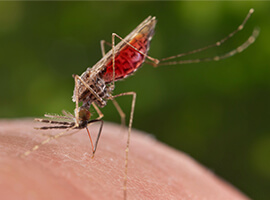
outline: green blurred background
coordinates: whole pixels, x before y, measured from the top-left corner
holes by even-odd
[[[153,134],[159,140],[190,155],[252,198],[266,200],[270,199],[270,70],[269,62],[270,48],[270,2],[264,2],[71,2],[0,2],[0,118],[13,118],[41,116],[45,113],[60,113],[62,109],[73,111],[75,105],[71,100],[74,84],[71,74],[81,74],[86,68],[95,64],[101,57],[100,40],[111,41],[111,33],[115,32],[124,37],[144,19],[150,15],[156,16],[158,20],[156,32],[151,44],[150,55],[157,58],[166,57],[212,44],[234,30],[242,21],[250,8],[254,8],[255,12],[244,30],[222,46],[186,59],[219,55],[236,47],[247,39],[255,26],[260,27],[261,33],[257,41],[244,52],[228,59],[218,62],[171,66],[164,66],[157,68],[145,65],[132,76],[125,80],[117,82],[115,94],[128,91],[134,91],[138,93],[133,127]],[[104,120],[120,123],[120,118],[111,102],[103,110],[105,115]],[[125,97],[117,99],[125,112],[129,113],[131,97]]]

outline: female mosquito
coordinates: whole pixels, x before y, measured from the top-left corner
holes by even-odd
[[[86,129],[91,142],[93,158],[96,151],[98,143],[102,130],[103,123],[102,119],[103,115],[99,108],[106,106],[107,101],[111,100],[120,114],[122,123],[123,124],[125,120],[125,115],[115,98],[122,96],[132,96],[131,110],[129,118],[128,131],[128,136],[126,146],[125,171],[123,190],[125,200],[127,197],[127,180],[128,158],[131,131],[133,120],[136,97],[136,92],[129,92],[113,95],[115,87],[115,82],[125,78],[132,74],[145,62],[155,67],[163,65],[171,65],[212,61],[216,61],[230,57],[241,52],[254,42],[260,31],[255,28],[251,36],[241,45],[227,53],[220,56],[211,57],[189,60],[171,61],[171,60],[192,54],[200,52],[213,47],[218,47],[230,38],[243,29],[247,21],[255,9],[250,9],[244,21],[232,32],[224,38],[211,45],[185,53],[161,59],[157,59],[149,56],[148,51],[150,46],[150,42],[153,36],[156,23],[156,18],[151,16],[147,18],[140,24],[129,34],[124,39],[115,33],[112,33],[112,49],[106,53],[104,47],[105,41],[101,41],[101,49],[103,57],[92,67],[87,68],[85,72],[83,72],[81,76],[77,75],[73,75],[75,82],[75,86],[72,99],[76,105],[74,115],[63,110],[63,116],[55,115],[45,115],[46,119],[34,119],[37,121],[50,124],[56,124],[56,126],[45,126],[37,129],[66,129],[55,136],[50,137],[23,154],[24,157],[36,150],[42,145],[48,143],[50,140],[58,138],[68,131],[75,129]],[[96,141],[93,143],[88,127],[88,125],[96,122],[100,122],[100,127]],[[92,104],[99,116],[95,119],[91,119],[91,114],[89,110]],[[115,36],[121,40],[118,44],[115,44]],[[58,120],[53,120],[54,117]]]

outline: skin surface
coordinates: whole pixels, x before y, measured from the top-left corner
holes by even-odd
[[[91,159],[91,146],[85,129],[81,130],[75,134],[54,140],[42,146],[27,157],[21,158],[20,155],[48,137],[40,134],[57,134],[62,130],[38,130],[32,129],[45,124],[34,123],[32,119],[21,119],[17,120],[0,120],[0,194],[2,200],[33,199],[52,199],[89,199],[123,199],[123,192],[122,187],[123,183],[125,150],[127,132],[118,125],[105,123],[95,157]],[[214,200],[244,200],[249,199],[236,189],[216,176],[210,171],[202,166],[185,154],[158,142],[149,135],[133,130],[131,138],[128,173],[128,199],[171,199],[186,199],[197,200],[201,199]],[[99,127],[91,124],[90,129],[94,139]]]

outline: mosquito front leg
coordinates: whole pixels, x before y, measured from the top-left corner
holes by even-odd
[[[132,98],[131,111],[130,113],[128,129],[128,134],[126,146],[125,153],[126,151],[125,166],[125,170],[124,181],[123,185],[124,199],[127,199],[127,179],[128,161],[128,156],[129,152],[130,140],[132,126],[134,114],[136,98],[136,93],[134,92],[125,92],[127,93],[122,93],[111,97],[111,99],[115,99],[116,97],[125,96],[130,96],[131,94]]]
[[[49,142],[54,139],[60,138],[62,136],[68,131],[73,129],[77,127],[76,126],[75,124],[74,126],[69,128],[62,132],[58,133],[58,134],[47,138],[47,139],[36,145],[31,149],[25,152],[21,155],[21,157],[25,157],[32,153],[34,151],[35,151],[41,147],[39,146],[41,146]]]
[[[80,76],[76,75],[73,75],[75,82],[75,99],[76,103],[74,104],[76,104],[75,113],[76,125],[79,126],[79,90],[78,77]]]

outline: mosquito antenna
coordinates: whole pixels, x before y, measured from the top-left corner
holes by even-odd
[[[243,22],[239,25],[237,29],[236,29],[224,38],[220,40],[213,44],[206,46],[205,47],[190,51],[186,53],[182,53],[177,55],[168,57],[161,59],[160,58],[160,62],[177,58],[185,56],[192,54],[198,53],[199,52],[204,51],[211,48],[220,46],[226,41],[234,36],[235,34],[243,29],[246,23],[254,11],[254,10],[255,9],[251,8],[248,13]],[[188,63],[194,63],[198,62],[197,58],[196,60],[195,58],[195,62],[186,62]],[[182,64],[182,63],[178,63],[177,61],[177,64]],[[162,64],[157,64],[160,65]]]

